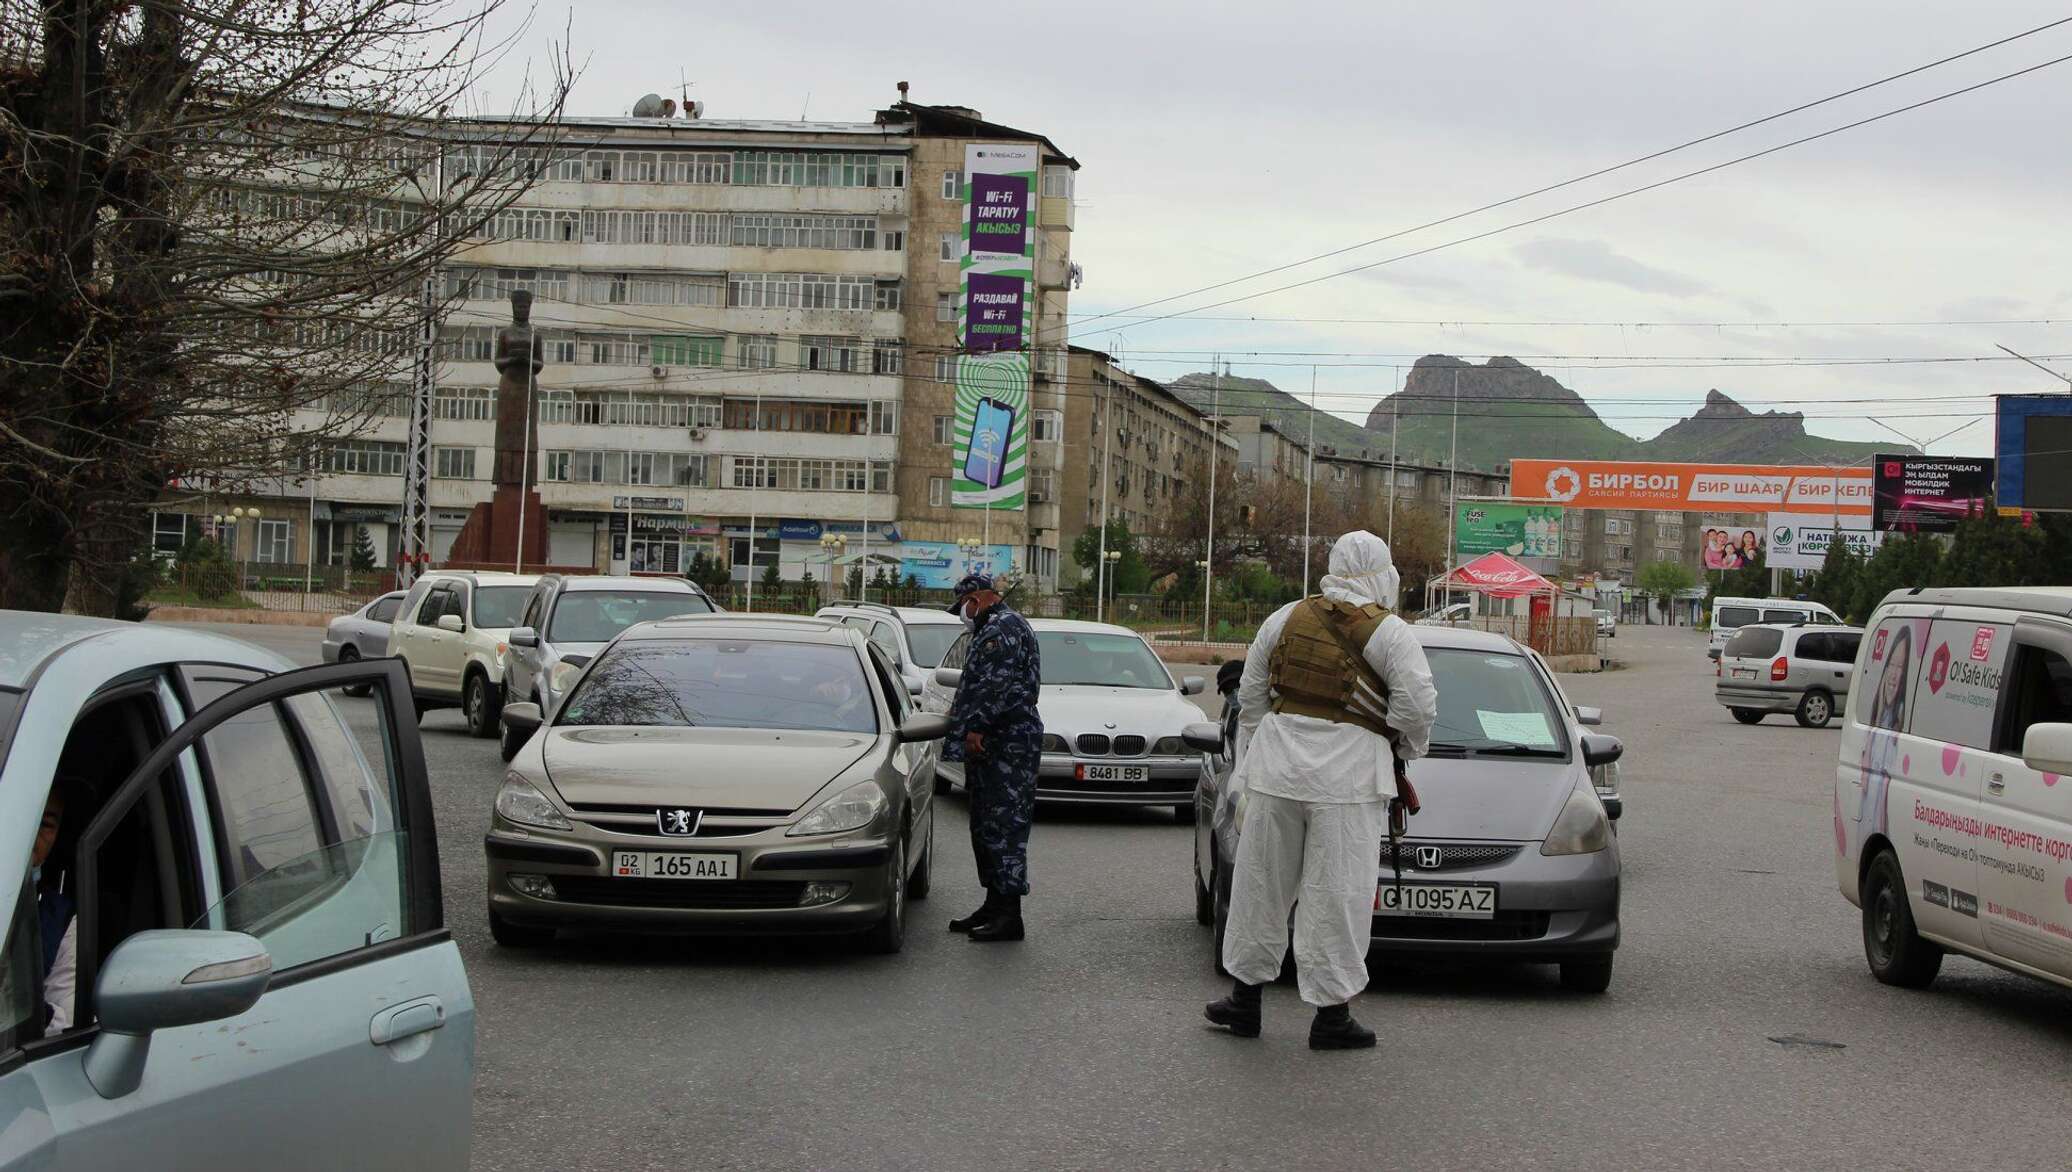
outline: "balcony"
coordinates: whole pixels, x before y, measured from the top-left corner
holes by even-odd
[[[1070,231],[1074,225],[1074,202],[1068,197],[1042,197],[1040,201],[1038,226],[1042,228],[1060,228]]]

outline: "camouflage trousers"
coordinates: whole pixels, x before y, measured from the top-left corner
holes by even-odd
[[[1028,893],[1027,846],[1033,823],[1038,755],[1032,748],[1028,753],[991,751],[981,758],[964,762],[964,773],[970,801],[969,816],[973,849],[981,885],[994,894],[1020,896]]]

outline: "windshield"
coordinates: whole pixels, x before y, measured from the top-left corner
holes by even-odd
[[[530,586],[478,586],[473,593],[473,625],[482,628],[508,628],[516,626],[532,590]]]
[[[1553,697],[1528,660],[1521,655],[1433,647],[1426,652],[1438,694],[1438,717],[1431,734],[1432,744],[1480,753],[1568,757],[1564,727]]]
[[[1133,635],[1055,631],[1038,631],[1042,685],[1087,685],[1168,689],[1175,686],[1169,674],[1142,639]]]
[[[934,668],[940,665],[949,647],[963,631],[961,624],[909,624],[905,627],[914,662],[920,667]]]
[[[1727,606],[1716,609],[1713,619],[1714,629],[1730,629],[1758,621],[1758,612],[1754,607],[1738,606]]]
[[[9,689],[0,689],[0,764],[5,762],[12,729],[12,718],[21,701],[21,692]]]
[[[712,608],[702,597],[685,592],[597,591],[565,591],[556,603],[545,636],[550,642],[571,643],[605,643],[635,623],[663,619],[679,615],[711,613]]]
[[[701,638],[624,641],[608,649],[578,684],[556,716],[555,725],[700,727],[814,730],[875,733],[878,727],[875,705],[856,653],[849,647],[756,640]]]

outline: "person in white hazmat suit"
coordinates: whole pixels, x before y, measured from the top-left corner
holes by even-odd
[[[1262,625],[1248,653],[1238,693],[1240,708],[1233,786],[1246,791],[1222,959],[1235,984],[1230,996],[1206,1006],[1206,1017],[1241,1037],[1257,1037],[1261,1026],[1261,986],[1277,977],[1287,949],[1291,906],[1299,994],[1317,1010],[1308,1041],[1313,1050],[1372,1047],[1376,1036],[1351,1017],[1348,1004],[1368,983],[1366,960],[1389,800],[1397,794],[1395,757],[1409,760],[1425,754],[1438,700],[1426,656],[1407,623],[1387,610],[1396,603],[1398,578],[1387,543],[1369,532],[1353,531],[1335,541],[1320,594],[1277,609]]]

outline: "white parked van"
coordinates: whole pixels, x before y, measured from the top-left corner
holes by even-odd
[[[2072,588],[1914,590],[1893,592],[1877,610],[1862,641],[1847,709],[1835,783],[1834,843],[1840,892],[1861,910],[1865,952],[1873,975],[1889,984],[1920,988],[1934,979],[1946,951],[1958,951],[2014,971],[2072,986]]]
[[[1843,620],[1824,604],[1805,600],[1770,598],[1722,597],[1714,599],[1707,656],[1717,662],[1727,640],[1742,626],[1754,623],[1792,624],[1801,623],[1843,625]]]

